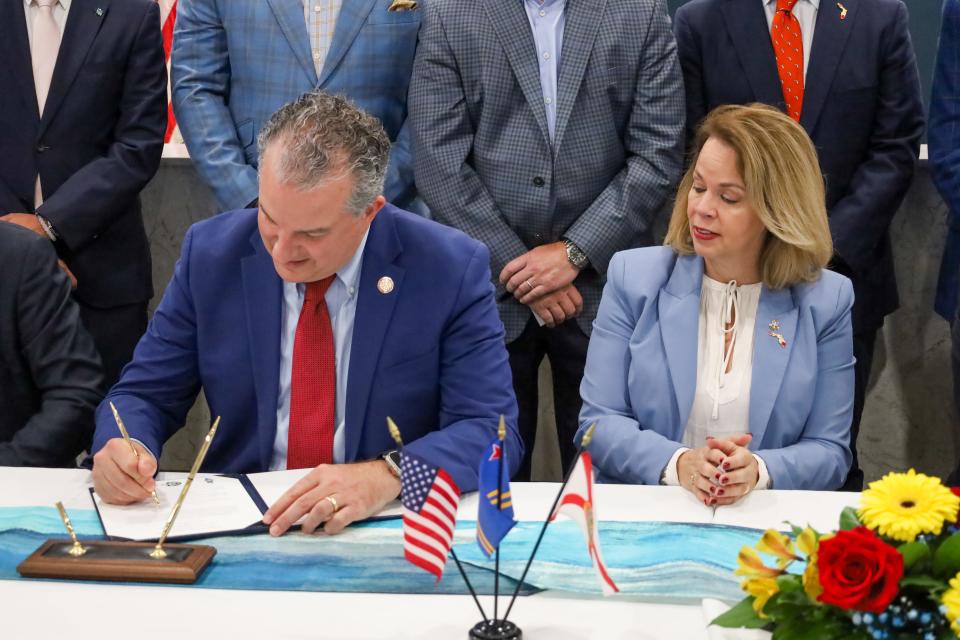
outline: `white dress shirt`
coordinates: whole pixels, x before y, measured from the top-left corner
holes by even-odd
[[[705,446],[707,436],[722,438],[749,432],[749,412],[755,324],[762,284],[738,285],[734,282],[723,284],[704,275],[701,290],[698,338],[697,383],[692,407],[682,440],[684,446],[676,451],[664,470],[663,484],[680,485],[677,465],[680,455],[689,449]],[[769,475],[763,459],[755,455],[759,468],[759,479],[756,489],[769,489]],[[725,349],[728,334],[731,349]]]
[[[798,0],[791,13],[797,18],[800,25],[802,38],[804,67],[804,78],[807,73],[820,0]],[[768,29],[772,31],[772,24],[776,9],[777,0],[762,0],[767,18]]]
[[[349,366],[359,281],[361,272],[363,253],[367,239],[366,233],[351,260],[339,270],[324,297],[327,305],[334,337],[336,379],[335,430],[333,446],[333,461],[338,464],[344,462],[345,448],[345,407]],[[293,354],[296,330],[305,294],[305,285],[284,282],[283,287],[283,303],[280,344],[281,352],[277,414],[277,427],[270,466],[270,470],[286,470]]]
[[[39,6],[34,3],[34,0],[23,0],[29,44],[32,50],[33,24],[34,20],[39,11]],[[53,11],[54,18],[60,30],[62,36],[71,4],[71,0],[59,0],[59,3],[54,4]]]

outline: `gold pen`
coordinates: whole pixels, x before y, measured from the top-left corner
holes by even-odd
[[[115,406],[110,400],[109,404],[112,410],[114,418],[123,438],[139,462],[140,455],[135,447]],[[153,499],[158,506],[161,505],[156,491],[154,490],[152,494]]]
[[[207,453],[220,423],[220,416],[217,416],[211,428],[205,437],[191,469],[178,497],[173,509],[165,523],[164,527],[156,545],[150,556],[156,559],[162,559],[167,557],[167,553],[162,547],[168,536],[191,486]]]

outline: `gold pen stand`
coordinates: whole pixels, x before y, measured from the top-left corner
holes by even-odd
[[[80,541],[86,552],[78,556],[71,553],[75,542],[67,539],[51,539],[44,543],[16,568],[23,577],[85,580],[190,584],[197,580],[216,554],[216,550],[213,546],[173,543],[164,545],[166,557],[159,559],[150,556],[157,544],[152,542],[101,541]]]

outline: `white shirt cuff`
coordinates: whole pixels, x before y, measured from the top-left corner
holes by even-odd
[[[771,489],[771,481],[766,464],[762,458],[756,454],[752,454],[758,463],[759,471],[759,477],[755,489],[762,490]]]
[[[682,446],[676,450],[670,459],[662,472],[660,480],[660,485],[673,486],[679,486],[680,483],[677,465],[679,459],[682,454],[690,449]]]

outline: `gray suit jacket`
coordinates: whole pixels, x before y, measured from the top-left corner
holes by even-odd
[[[466,232],[489,245],[494,280],[508,261],[537,246],[568,237],[586,252],[591,264],[574,281],[585,301],[579,324],[588,335],[598,306],[608,262],[616,251],[649,243],[652,220],[674,188],[681,167],[684,120],[683,84],[664,0],[572,0],[567,3],[558,85],[559,89],[555,140],[551,145],[542,99],[536,50],[522,0],[436,0],[428,4],[422,27],[409,98],[409,111],[414,133],[415,178],[421,194],[437,219]],[[500,286],[497,298],[508,342],[519,336],[531,314]]]

